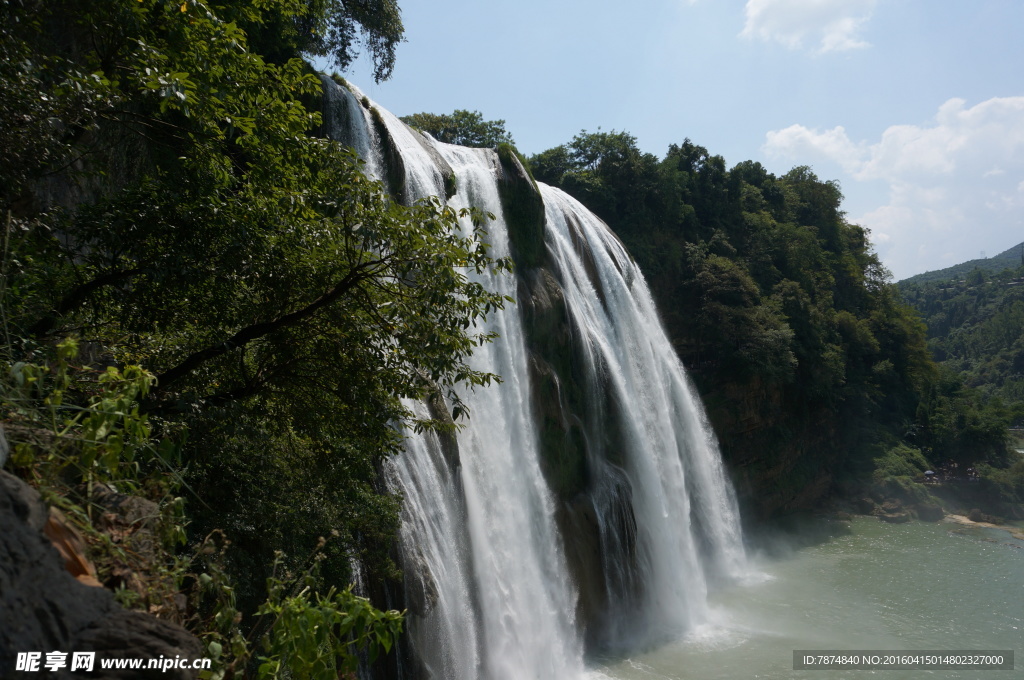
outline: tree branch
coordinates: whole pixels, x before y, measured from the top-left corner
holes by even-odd
[[[274,332],[297,324],[338,299],[364,280],[374,275],[376,266],[383,264],[385,260],[375,260],[357,265],[334,287],[301,309],[284,315],[270,321],[256,323],[243,328],[223,342],[209,346],[190,355],[177,365],[158,375],[155,391],[161,391],[190,373],[204,363]]]
[[[84,302],[90,294],[102,287],[116,284],[140,274],[144,271],[138,268],[129,270],[111,272],[93,279],[76,287],[63,297],[53,309],[26,330],[29,335],[37,338],[50,334],[59,318]]]

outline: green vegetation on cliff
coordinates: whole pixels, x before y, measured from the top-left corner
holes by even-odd
[[[670,148],[663,159],[639,151],[631,134],[615,132],[579,133],[568,143],[530,158],[534,177],[572,193],[607,222],[634,255],[652,288],[673,343],[698,385],[743,496],[763,514],[812,506],[830,492],[853,489],[851,482],[911,477],[950,459],[999,465],[1007,463],[1006,418],[993,411],[976,412],[973,396],[939,372],[927,349],[924,326],[914,310],[905,305],[870,246],[868,231],[847,221],[841,207],[842,195],[836,182],[821,181],[808,167],[797,167],[780,177],[747,160],[728,170],[724,159],[687,140]]]
[[[946,431],[944,457],[954,462],[979,460],[981,450],[1002,439],[1007,421],[1019,430],[1024,424],[1024,268],[1019,260],[1020,248],[1015,246],[999,257],[1004,267],[996,271],[964,266],[944,270],[954,275],[944,280],[922,275],[899,283],[902,297],[919,312],[927,324],[928,345],[940,367],[944,379],[931,398],[934,427]],[[1024,458],[1009,451],[1003,459],[988,460],[977,468],[982,483],[975,505],[997,513],[1024,516],[1007,504],[1024,504]]]
[[[236,584],[216,618],[231,629],[236,596],[244,632],[266,634],[250,617],[262,602],[280,622],[290,616],[291,590],[267,600],[266,582],[280,572],[306,573],[307,555],[319,555],[312,601],[326,617],[332,607],[362,607],[329,586],[348,583],[351,557],[359,557],[376,577],[371,589],[396,572],[389,553],[398,523],[398,500],[380,488],[379,465],[402,445],[393,423],[443,428],[451,424],[413,421],[399,399],[445,393],[456,414],[467,411],[453,391],[455,385],[487,385],[495,376],[472,370],[466,362],[474,347],[491,337],[473,332],[474,322],[507,302],[468,279],[466,271],[505,270],[509,263],[491,258],[484,240],[484,215],[472,213],[475,230],[453,230],[459,216],[436,200],[402,207],[362,174],[359,160],[335,143],[311,136],[321,119],[306,106],[319,97],[320,83],[299,54],[330,52],[344,65],[361,29],[384,76],[402,29],[394,3],[279,0],[258,3],[134,0],[100,3],[11,0],[0,3],[0,46],[2,50],[0,212],[3,216],[2,345],[5,377],[0,418],[15,450],[6,465],[24,478],[51,485],[85,509],[93,502],[94,482],[108,482],[166,503],[183,495],[187,514],[175,520],[194,549],[215,529],[231,539],[224,559]],[[27,389],[41,376],[60,376],[54,391]],[[60,350],[64,337],[85,350],[76,358]],[[108,399],[103,390],[126,382],[133,388]],[[330,663],[312,676],[333,673]]]
[[[1024,242],[988,258],[971,260],[939,270],[931,271],[916,275],[899,282],[901,288],[909,284],[923,284],[935,282],[963,279],[976,269],[987,275],[996,275],[1007,269],[1013,270],[1024,264]]]

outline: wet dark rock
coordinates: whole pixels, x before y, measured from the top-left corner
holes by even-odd
[[[919,520],[933,522],[941,521],[945,515],[942,507],[936,504],[923,503],[917,506],[916,511]]]
[[[498,147],[498,190],[506,221],[512,257],[520,271],[543,265],[547,253],[544,241],[545,227],[545,208],[538,187],[511,147],[506,144]]]
[[[42,532],[47,521],[48,510],[36,491],[12,475],[0,471],[0,620],[0,666],[5,676],[14,667],[18,652],[93,651],[98,653],[94,672],[78,675],[65,670],[44,677],[71,678],[79,677],[131,679],[153,677],[153,670],[99,671],[99,659],[111,657],[126,658],[202,658],[203,650],[199,641],[182,628],[144,613],[126,611],[116,603],[110,591],[82,584],[64,569],[62,557]],[[158,675],[163,678],[181,680],[197,677],[198,671],[172,669]]]
[[[863,497],[855,500],[854,502],[854,506],[857,513],[867,515],[873,514],[875,510],[875,503],[872,499]]]
[[[178,656],[191,660],[204,657],[204,653],[199,641],[182,628],[141,612],[125,610],[115,605],[105,617],[94,620],[83,630],[72,648],[78,651],[97,651],[97,659],[107,658],[173,659]],[[153,670],[108,670],[97,673],[86,673],[85,677],[101,677],[131,680],[138,678],[152,678],[158,673]],[[190,680],[198,676],[198,672],[190,669],[169,669],[159,673],[159,677],[180,680]],[[99,592],[110,594],[105,589]]]
[[[886,514],[896,514],[902,512],[903,508],[903,505],[901,501],[897,499],[886,499],[880,507],[881,511]]]
[[[426,558],[419,547],[414,545],[406,548],[403,557],[403,562],[405,577],[405,592],[408,610],[412,614],[418,616],[426,616],[433,610],[437,603],[439,596],[437,585],[433,578]]]

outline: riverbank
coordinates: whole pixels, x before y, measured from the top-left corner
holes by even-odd
[[[950,514],[945,517],[946,521],[963,525],[995,529],[1005,531],[1017,540],[1024,541],[1024,532],[1021,528],[1010,525],[981,521],[974,521],[963,515]]]

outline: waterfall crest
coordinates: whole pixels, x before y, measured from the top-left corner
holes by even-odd
[[[415,677],[500,680],[585,677],[584,653],[650,643],[678,636],[705,618],[708,580],[739,576],[746,565],[736,503],[706,417],[661,326],[648,288],[622,245],[598,218],[562,191],[533,183],[514,156],[438,143],[408,127],[361,95],[324,77],[326,133],[356,148],[367,162],[367,172],[383,180],[404,203],[439,194],[454,208],[474,206],[496,215],[487,230],[495,256],[514,256],[518,274],[483,281],[489,288],[517,298],[518,304],[488,318],[485,329],[501,336],[474,353],[472,367],[502,375],[503,383],[461,395],[472,411],[466,427],[448,441],[434,434],[408,434],[406,453],[388,464],[387,480],[404,498],[401,550]],[[420,416],[444,405],[409,404]],[[532,221],[524,204],[543,206]]]

